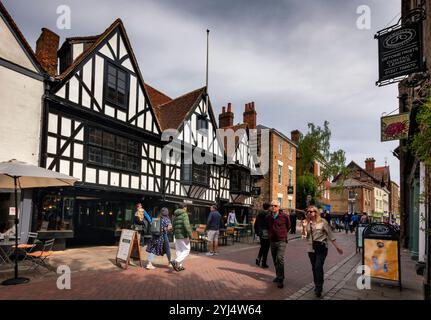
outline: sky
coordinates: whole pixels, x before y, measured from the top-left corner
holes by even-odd
[[[18,0],[2,0],[33,49],[42,27],[47,27],[61,36],[61,44],[65,37],[101,34],[116,18],[122,18],[145,81],[171,97],[176,97],[205,85],[206,29],[210,29],[209,62],[209,92],[215,114],[219,114],[222,107],[231,101],[236,123],[242,122],[245,103],[255,101],[258,123],[275,128],[289,136],[291,131],[297,129],[305,133],[309,122],[321,125],[328,119],[332,132],[331,149],[344,149],[348,163],[352,160],[364,167],[365,158],[375,157],[377,166],[390,165],[392,179],[399,184],[399,161],[391,154],[399,142],[380,142],[380,116],[398,109],[397,84],[381,87],[374,86],[378,76],[377,40],[373,37],[377,31],[397,22],[400,14],[400,0],[223,0],[40,0],[36,1]],[[70,6],[71,28],[67,30],[57,28],[57,8],[62,5]],[[356,10],[364,5],[370,9],[370,29],[357,28],[357,20],[363,18]]]

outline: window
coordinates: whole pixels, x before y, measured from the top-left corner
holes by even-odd
[[[208,165],[204,164],[187,164],[183,162],[182,165],[181,169],[182,181],[189,184],[196,183],[203,185],[209,185],[209,170]]]
[[[197,130],[208,130],[208,120],[206,116],[199,116],[197,120]]]
[[[234,192],[244,191],[245,192],[250,192],[250,183],[251,185],[250,177],[250,173],[249,175],[246,171],[240,170],[232,170],[231,172],[230,187],[231,191]]]
[[[293,150],[292,145],[289,145],[289,160],[292,160],[293,156]]]
[[[283,167],[279,165],[278,168],[278,183],[281,184],[282,184],[282,171]]]
[[[128,100],[129,84],[129,78],[128,73],[108,62],[105,75],[105,99],[109,102],[118,107],[125,109],[127,109]]]
[[[282,153],[282,138],[280,137],[278,137],[278,151],[281,156]]]
[[[121,137],[105,131],[95,128],[89,128],[88,152],[88,162],[90,163],[127,171],[140,172],[140,144],[136,141]]]
[[[280,208],[283,207],[283,198],[282,197],[278,197],[278,199],[277,199],[280,204]]]
[[[291,186],[293,185],[293,170],[289,169],[288,181],[288,185]]]
[[[290,198],[288,201],[288,208],[292,209],[293,207],[293,202]]]

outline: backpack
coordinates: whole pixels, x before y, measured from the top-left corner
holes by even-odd
[[[161,232],[161,219],[159,218],[153,218],[150,227],[150,231],[153,236],[160,236]]]

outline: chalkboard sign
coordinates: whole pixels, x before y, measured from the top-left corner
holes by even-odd
[[[401,288],[401,275],[400,256],[399,231],[389,224],[377,223],[372,223],[363,230],[363,265],[369,267],[371,277],[381,279],[399,282],[400,290]]]
[[[136,256],[139,260],[140,265],[142,268],[142,265],[139,236],[140,236],[137,231],[126,229],[122,229],[121,235],[118,247],[116,258],[116,262],[118,265],[120,261],[125,262],[125,269],[127,269],[130,262],[130,259],[132,255],[132,252],[137,252]]]

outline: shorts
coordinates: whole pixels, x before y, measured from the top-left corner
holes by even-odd
[[[219,230],[208,230],[207,236],[208,234],[208,240],[212,242],[214,241],[217,242],[218,240],[219,234]]]

